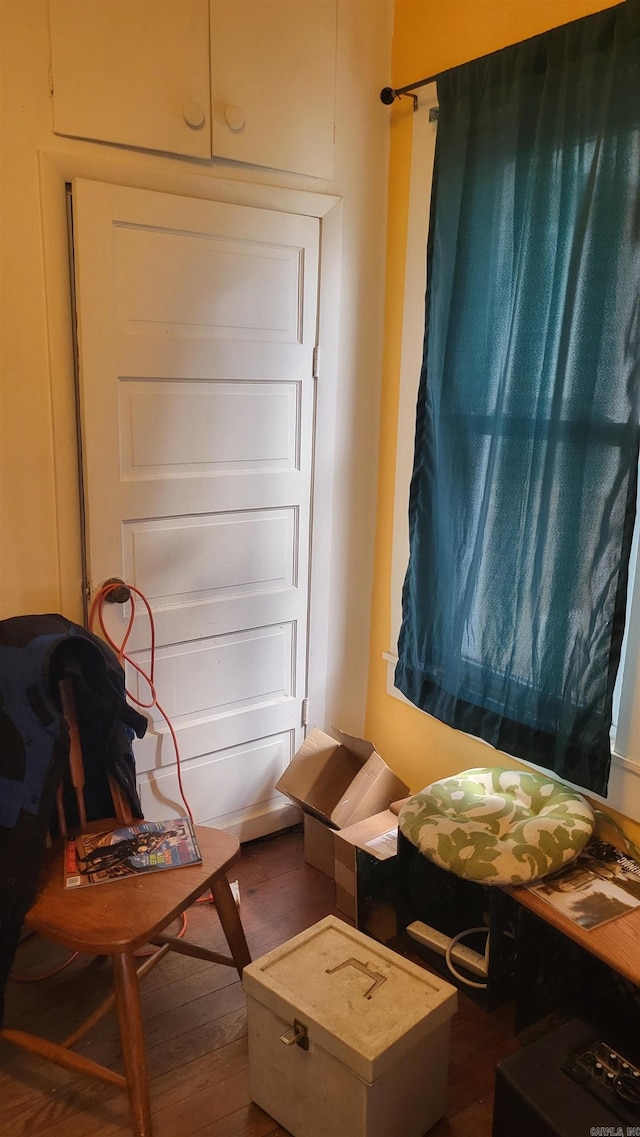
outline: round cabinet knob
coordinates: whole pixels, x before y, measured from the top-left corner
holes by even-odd
[[[183,116],[186,123],[191,129],[199,129],[205,124],[205,113],[200,104],[194,101],[190,101],[183,105]]]
[[[239,132],[245,127],[245,117],[240,107],[236,105],[227,105],[224,114],[225,120],[228,126],[232,131]]]

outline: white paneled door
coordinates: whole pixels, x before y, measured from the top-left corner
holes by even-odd
[[[73,187],[74,238],[88,577],[93,591],[107,578],[118,575],[141,590],[152,604],[156,633],[156,684],[159,702],[172,720],[179,742],[184,786],[197,822],[233,829],[244,838],[269,832],[294,816],[273,786],[302,739],[302,706],[306,690],[310,525],[319,225],[314,218],[78,180]],[[161,715],[153,711],[151,732],[135,749],[145,816],[160,819],[181,811],[173,745]],[[148,671],[150,659],[149,623],[141,608],[129,644],[130,654]],[[120,640],[129,609],[108,605],[109,629]],[[129,690],[138,689],[134,672],[128,675]]]

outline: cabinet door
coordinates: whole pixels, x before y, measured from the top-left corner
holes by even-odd
[[[333,176],[337,13],[337,0],[211,0],[212,135],[214,156],[329,179]]]
[[[209,61],[209,0],[50,0],[50,18],[54,99],[54,131],[59,134],[116,143],[146,149],[205,158],[211,156]]]

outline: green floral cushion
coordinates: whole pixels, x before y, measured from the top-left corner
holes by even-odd
[[[513,884],[528,883],[557,870],[574,859],[588,841],[594,829],[594,814],[583,796],[545,775],[502,768],[478,768],[435,782],[411,798],[399,812],[399,829],[429,860],[459,876],[488,884]]]

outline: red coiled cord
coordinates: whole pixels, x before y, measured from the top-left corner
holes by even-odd
[[[122,582],[111,582],[103,585],[96,594],[92,603],[89,616],[89,630],[93,630],[96,613],[103,637],[115,653],[121,665],[128,663],[147,683],[151,698],[151,702],[143,702],[126,689],[126,696],[141,709],[150,709],[155,706],[163,718],[171,735],[176,757],[177,778],[181,796],[191,823],[194,824],[194,819],[183,788],[181,772],[181,762],[178,742],[174,728],[166,712],[158,701],[154,682],[155,674],[155,625],[152,610],[148,600],[141,591],[132,585],[126,585],[129,591],[139,597],[146,609],[149,620],[151,641],[150,650],[150,671],[149,675],[127,654],[125,649],[133,628],[135,617],[135,602],[131,600],[131,609],[125,634],[120,644],[115,643],[105,626],[104,617],[104,605],[109,595],[115,590],[122,587]]]

